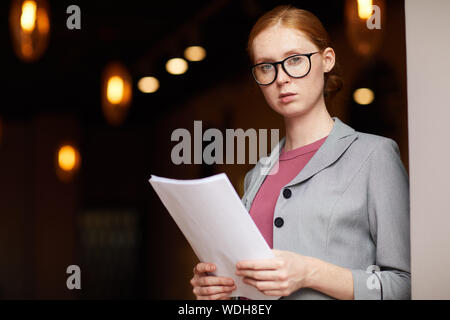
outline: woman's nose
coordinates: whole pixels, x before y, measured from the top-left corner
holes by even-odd
[[[277,71],[277,77],[276,82],[281,83],[285,83],[290,81],[290,77],[283,69],[281,64],[277,65],[278,70]]]

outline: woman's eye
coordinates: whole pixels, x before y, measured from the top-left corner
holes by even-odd
[[[260,70],[263,72],[270,72],[272,67],[272,65],[268,64],[266,65],[262,65],[260,66]]]
[[[295,56],[297,57],[293,57],[288,60],[288,64],[292,65],[299,64],[303,61],[302,57],[300,56]]]

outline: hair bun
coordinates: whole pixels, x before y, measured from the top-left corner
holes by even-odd
[[[342,89],[343,85],[343,81],[341,77],[334,68],[332,71],[326,74],[325,73],[324,92],[324,96],[327,98],[331,99]]]

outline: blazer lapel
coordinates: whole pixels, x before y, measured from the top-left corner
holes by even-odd
[[[296,177],[285,186],[292,186],[304,181],[335,162],[346,150],[357,137],[357,132],[352,128],[341,121],[336,117],[332,117],[334,124],[332,129],[325,141]],[[249,210],[254,197],[270,171],[278,161],[280,152],[285,143],[285,138],[284,136],[273,150],[269,157],[261,159],[256,167],[257,171],[246,195],[244,195],[246,208]]]
[[[296,177],[286,186],[291,186],[300,183],[316,174],[320,171],[334,163],[347,149],[357,137],[357,134],[355,130],[339,120],[337,117],[332,117],[335,123],[330,133],[325,141]]]

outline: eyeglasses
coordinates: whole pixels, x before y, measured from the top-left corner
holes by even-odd
[[[300,54],[296,54],[288,57],[281,61],[271,63],[267,62],[259,63],[251,67],[252,74],[256,82],[260,85],[264,86],[269,85],[273,83],[277,77],[278,71],[277,65],[280,63],[285,73],[294,78],[301,78],[307,76],[310,71],[311,67],[311,56],[319,52],[312,52],[314,53]]]

